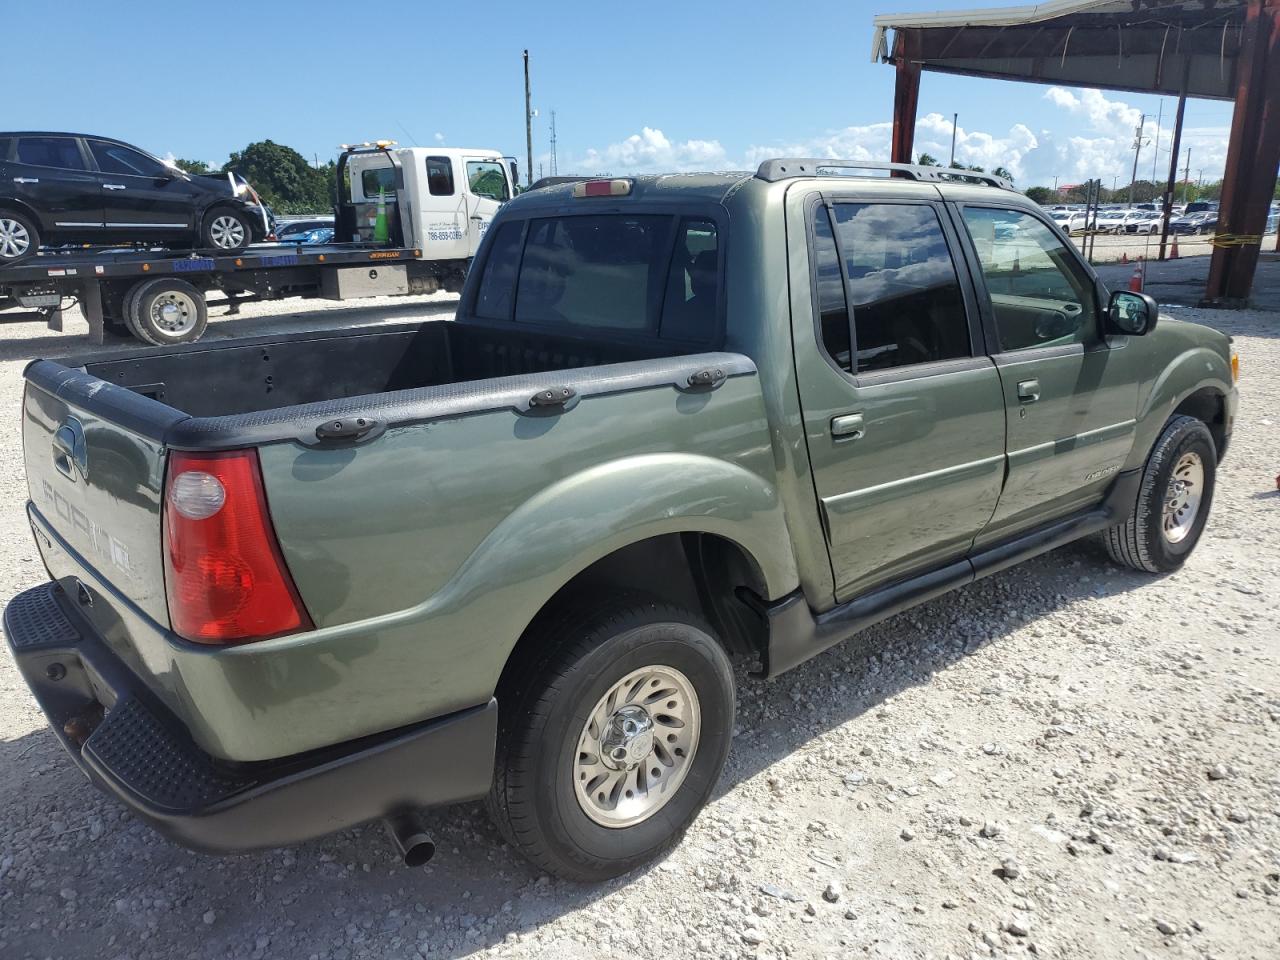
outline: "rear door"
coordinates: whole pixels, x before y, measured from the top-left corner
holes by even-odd
[[[194,230],[194,190],[190,182],[152,157],[124,145],[88,138],[87,145],[97,168],[103,199],[105,225],[108,232],[126,239],[162,241],[173,238],[184,238]]]
[[[976,273],[982,280],[981,302],[1007,411],[1008,476],[992,521],[979,539],[980,544],[993,542],[1099,502],[1128,455],[1134,441],[1140,359],[1124,337],[1104,338],[1101,334],[1101,310],[1095,281],[1073,248],[1036,213],[1025,209],[968,203],[960,207],[960,218],[971,239]]]
[[[104,222],[101,189],[89,165],[78,138],[69,136],[23,136],[15,139],[12,161],[8,165],[7,171],[10,182],[4,186],[19,200],[31,207],[39,217],[42,234],[62,233],[91,243],[101,237]]]
[[[464,158],[467,190],[468,225],[468,256],[473,256],[499,207],[512,195],[505,164],[499,159],[481,158]]]
[[[864,192],[806,197],[802,213],[791,205],[790,236],[808,237],[812,309],[792,309],[796,371],[811,466],[834,576],[836,601],[963,558],[996,506],[1004,471],[1005,412],[999,375],[983,348],[975,301],[965,273],[954,267],[959,241],[933,187],[894,181],[891,199],[869,184]]]

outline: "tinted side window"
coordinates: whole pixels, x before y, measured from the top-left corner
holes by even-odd
[[[680,223],[668,276],[660,332],[662,338],[703,342],[714,338],[718,324],[719,272],[719,239],[715,223],[703,220],[685,220]]]
[[[828,355],[843,370],[851,373],[852,353],[852,340],[843,278],[828,209],[820,204],[814,211],[814,229],[815,277],[822,343]]]
[[[517,289],[515,317],[516,321],[560,325],[568,324],[637,332],[653,332],[659,301],[650,297],[662,295],[666,280],[672,218],[666,216],[584,215],[530,220]]]
[[[76,140],[68,137],[24,137],[18,139],[17,152],[17,159],[20,163],[74,170],[85,170],[86,168]]]
[[[837,245],[844,260],[854,329],[855,373],[970,356],[971,351],[965,307],[954,264],[936,212],[931,206],[916,204],[837,203],[834,208]]]
[[[507,320],[511,318],[514,282],[521,251],[521,243],[524,224],[520,221],[507,221],[497,230],[489,249],[475,307],[477,316],[489,319]]]
[[[93,140],[89,140],[90,149],[101,172],[108,174],[153,177],[172,175],[164,165],[140,152],[119,145]]]
[[[446,196],[453,195],[455,191],[452,161],[446,157],[427,157],[425,162],[428,181],[429,193],[436,196]]]
[[[965,207],[964,219],[980,261],[1002,350],[1006,351],[1086,341],[1098,327],[1092,281],[1085,275],[1060,238],[1039,219],[1027,213],[1009,209]]]

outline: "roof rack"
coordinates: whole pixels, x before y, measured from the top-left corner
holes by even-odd
[[[892,174],[900,174],[917,181],[934,182],[978,181],[1000,189],[1015,190],[1011,181],[989,173],[963,169],[874,161],[850,161],[831,159],[794,158],[776,158],[763,161],[754,176],[769,182],[792,178],[830,175],[829,171],[837,171],[847,169],[873,171],[886,171]]]

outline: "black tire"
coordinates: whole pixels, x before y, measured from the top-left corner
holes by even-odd
[[[219,206],[208,211],[202,220],[200,234],[200,242],[202,247],[224,254],[236,253],[246,248],[253,240],[252,226],[246,214],[231,207]],[[226,223],[229,219],[239,224],[239,236],[233,239],[226,231]]]
[[[598,881],[621,875],[664,854],[677,843],[710,796],[720,776],[731,742],[736,703],[731,663],[708,625],[699,617],[681,608],[628,595],[541,618],[529,638],[539,657],[507,672],[521,676],[499,693],[500,723],[494,782],[487,802],[491,818],[508,842],[541,869],[569,880]],[[579,742],[590,715],[615,684],[651,664],[679,671],[695,691],[701,731],[683,777],[668,799],[644,820],[630,825],[604,826],[588,815],[574,785]]]
[[[38,225],[27,214],[11,209],[0,209],[0,264],[14,264],[22,262],[34,256],[39,248],[41,241]]]
[[[166,277],[146,280],[135,285],[126,295],[124,302],[124,321],[131,333],[145,343],[160,346],[197,341],[204,334],[208,320],[207,307],[203,294],[191,284],[180,279]],[[166,322],[155,307],[164,300],[176,305],[178,316],[173,322]]]
[[[1103,533],[1104,544],[1113,560],[1134,569],[1152,573],[1170,572],[1179,568],[1194,549],[1202,533],[1211,508],[1215,486],[1217,458],[1215,442],[1208,428],[1202,421],[1190,416],[1174,416],[1166,425],[1148,457],[1142,476],[1135,506],[1128,520]],[[1192,521],[1182,538],[1174,542],[1164,532],[1164,510],[1174,472],[1183,458],[1191,454],[1199,457],[1203,478],[1200,487],[1200,500]]]

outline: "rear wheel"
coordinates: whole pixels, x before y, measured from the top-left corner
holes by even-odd
[[[1175,416],[1167,424],[1152,450],[1144,468],[1136,504],[1130,517],[1104,534],[1104,542],[1112,559],[1135,569],[1153,573],[1168,572],[1180,567],[1198,543],[1211,508],[1216,476],[1216,448],[1212,435],[1203,421],[1187,416]]]
[[[252,240],[252,229],[247,217],[238,211],[228,207],[219,207],[212,210],[205,216],[201,231],[202,246],[223,252],[237,252],[248,246]]]
[[[680,608],[631,597],[544,619],[531,649],[547,652],[517,671],[521,677],[499,696],[501,714],[498,753],[488,808],[498,828],[515,848],[544,870],[569,879],[591,881],[621,875],[663,854],[676,844],[709,797],[719,777],[730,746],[735,704],[732,668],[722,648],[700,617]]]
[[[33,220],[24,214],[13,210],[0,210],[0,263],[17,263],[34,255],[39,248],[40,240],[38,228]]]
[[[143,342],[154,345],[166,345],[196,341],[202,336],[207,326],[207,307],[202,293],[189,282],[172,278],[155,278],[138,283],[127,294],[124,303],[124,319],[130,331]]]

